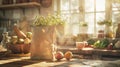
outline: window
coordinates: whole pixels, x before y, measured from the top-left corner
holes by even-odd
[[[112,15],[113,25],[113,29],[114,33],[115,33],[117,26],[118,23],[120,23],[120,3],[116,2],[116,0],[113,0],[112,5]]]
[[[101,20],[104,20],[105,18],[105,0],[85,0],[85,22],[88,22],[88,27],[89,25],[88,32],[89,33],[95,34],[94,33],[96,34],[98,27],[97,29],[98,25],[96,23]]]
[[[114,3],[112,3],[112,0],[56,0],[54,1],[55,3],[53,4],[57,4],[54,6],[57,7],[53,10],[56,12],[56,11],[60,11],[61,15],[64,16],[63,18],[67,19],[67,25],[65,29],[66,34],[71,34],[76,35],[80,33],[81,32],[80,27],[80,22],[87,22],[88,24],[88,32],[89,34],[93,34],[97,35],[98,29],[99,29],[99,25],[97,25],[97,22],[101,20],[110,19],[114,20],[114,22],[116,18],[119,18],[116,16],[119,12],[120,8],[118,10],[118,7],[120,7],[120,4]]]
[[[55,0],[56,2],[54,3],[55,5],[56,3],[61,3],[59,5],[57,5],[58,7],[57,8],[60,8],[56,10],[55,8],[55,11],[60,10],[61,15],[64,16],[63,18],[67,20],[67,24],[65,28],[65,34],[74,34],[74,35],[79,33],[79,23],[81,19],[80,17],[80,14],[79,14],[79,5],[80,5],[80,0],[57,0],[57,1]],[[58,2],[59,1],[59,2]],[[55,6],[56,6],[56,5]]]

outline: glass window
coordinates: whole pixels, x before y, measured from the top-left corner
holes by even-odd
[[[85,0],[85,12],[94,12],[94,0]]]
[[[71,10],[78,9],[79,7],[79,0],[71,0],[71,4],[70,7],[71,5]]]
[[[71,0],[61,0],[61,5],[60,3],[61,7],[61,10],[69,10],[70,6],[70,5],[69,1]]]
[[[112,18],[113,22],[119,22],[120,20],[120,12],[119,11],[116,11],[112,12]]]
[[[115,7],[120,7],[120,4],[117,2],[113,1],[112,4],[113,9]]]
[[[71,31],[72,29],[72,34],[75,35],[79,34],[80,33],[79,30],[80,32],[79,28],[79,24],[73,24],[72,27]]]
[[[101,13],[96,13],[96,22],[103,20],[105,20],[105,12],[99,12]]]
[[[72,20],[70,21],[73,23],[79,23],[80,15],[78,14],[72,14],[71,17]]]
[[[89,13],[85,14],[85,22],[89,23],[88,24],[88,33],[94,33],[94,13]]]
[[[115,11],[116,9],[116,11],[120,10],[120,4],[113,1],[112,6],[112,10]]]
[[[108,1],[106,0],[60,0],[60,7],[61,15],[66,18],[67,22],[66,29],[65,29],[66,31],[65,32],[72,34],[76,34],[80,33],[79,27],[80,28],[79,24],[81,21],[89,23],[88,24],[88,33],[90,33],[94,34],[96,31],[97,24],[96,23],[100,20],[104,20],[105,18],[105,8],[108,6],[105,6],[105,3]]]
[[[96,0],[96,11],[105,11],[105,0]]]

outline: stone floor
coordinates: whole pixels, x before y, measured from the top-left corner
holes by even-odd
[[[116,59],[110,58],[112,59],[108,58],[110,59],[107,58],[103,60],[95,59],[97,60],[93,59],[95,60],[91,59],[85,59],[73,58],[69,61],[68,61],[65,59],[64,58],[60,61],[56,61],[52,62],[46,61],[35,60],[31,60],[30,57],[0,57],[0,67],[120,67],[120,59]]]

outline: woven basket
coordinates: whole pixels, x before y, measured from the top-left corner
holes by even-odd
[[[18,44],[12,45],[14,44],[9,44],[7,48],[9,49],[7,50],[12,50],[10,51],[14,54],[26,54],[30,52],[30,44]]]

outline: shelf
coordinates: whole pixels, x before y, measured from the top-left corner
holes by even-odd
[[[65,47],[67,48],[58,48],[58,51],[62,51],[64,53],[68,51],[70,51],[74,54],[83,55],[92,55],[105,56],[119,56],[120,58],[120,49],[106,50],[108,49],[97,49],[83,50],[78,50],[77,48],[73,47],[74,48],[70,47]]]
[[[20,8],[24,8],[28,7],[26,8],[31,7],[40,7],[41,6],[40,3],[34,2],[31,2],[27,3],[22,3],[14,4],[4,5],[0,5],[0,9],[9,9]]]

